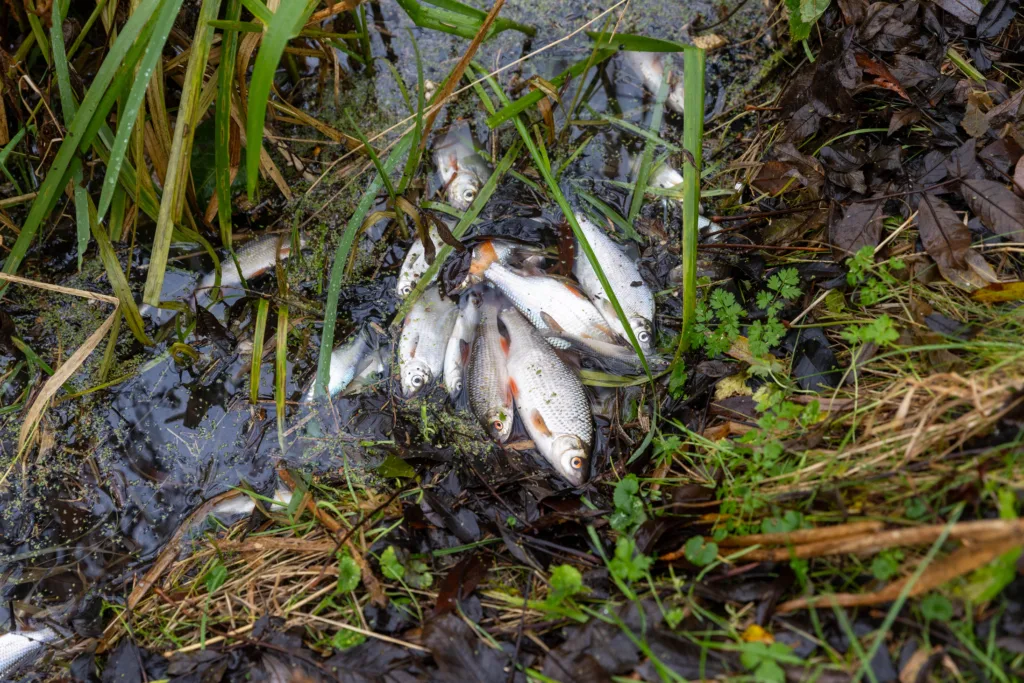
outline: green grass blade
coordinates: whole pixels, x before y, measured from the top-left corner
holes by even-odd
[[[264,24],[269,26],[274,16],[261,0],[241,0],[241,4],[247,9],[260,21]],[[294,4],[290,2],[284,4]]]
[[[630,239],[639,240],[640,236],[629,222],[611,207],[597,197],[577,188],[575,194],[592,205],[603,215],[613,222],[617,227],[623,230]]]
[[[116,242],[122,239],[127,194],[123,187],[118,186],[114,193],[110,208],[110,218],[109,223],[111,240]]]
[[[629,224],[634,223],[638,215],[644,199],[644,193],[652,167],[655,145],[652,140],[648,138],[643,151],[629,210],[628,219]],[[651,131],[656,137],[660,132],[665,101],[669,91],[669,72],[667,69],[660,85],[652,112]]]
[[[454,0],[427,0],[428,4],[433,6],[425,6],[416,0],[397,0],[398,4],[402,7],[417,26],[447,33],[468,39],[474,38],[480,30],[487,13]],[[487,34],[486,39],[506,30],[516,30],[531,36],[535,34],[535,29],[507,19],[498,18],[493,23]]]
[[[601,47],[610,46],[614,48],[630,51],[653,52],[682,52],[692,48],[691,46],[673,41],[632,34],[600,32],[589,31],[585,33]]]
[[[20,186],[6,167],[6,161],[12,151],[26,135],[27,127],[22,127],[17,132],[0,151],[0,169],[8,179],[14,186],[17,194],[23,194]]]
[[[425,96],[425,81],[421,56],[415,36],[410,28],[409,35],[413,46],[417,70],[417,96],[416,115],[413,133],[413,146],[408,158],[397,190],[398,194],[403,194],[413,179],[421,158],[423,150],[420,144],[424,122],[424,110],[426,105]]]
[[[235,67],[238,43],[237,30],[225,29],[222,38],[222,50],[221,65],[229,68],[220,68],[218,74],[218,86],[215,115],[215,169],[216,191],[218,199],[218,220],[222,245],[229,248],[232,244],[232,204],[230,166],[230,147],[231,101],[234,85]],[[240,18],[241,6],[240,0],[228,0],[226,14],[228,21],[236,21]]]
[[[25,5],[27,18],[29,22],[31,30],[35,38],[44,59],[48,65],[52,65],[51,49],[44,30],[38,16],[33,7],[27,3]]]
[[[139,342],[150,347],[153,343],[146,334],[144,324],[135,302],[133,295],[106,230],[98,220],[95,211],[91,198],[86,195],[86,201],[89,207],[90,221],[93,236],[97,242],[101,259],[114,292],[121,304],[121,310],[128,325],[133,334]]]
[[[269,306],[269,300],[261,297],[257,302],[257,312],[255,324],[250,374],[250,403],[255,405],[258,401],[261,376],[262,359]]]
[[[316,387],[317,398],[326,397],[329,378],[330,358],[334,341],[334,329],[336,324],[339,295],[348,255],[355,237],[363,221],[375,203],[377,194],[384,184],[379,173],[366,189],[346,227],[341,240],[336,249],[333,259],[329,283],[317,370]],[[385,173],[391,173],[397,167],[403,156],[409,149],[412,142],[412,134],[408,133],[397,142],[383,166]]]
[[[506,105],[488,118],[485,123],[492,129],[515,117],[520,113],[533,107],[546,95],[542,90],[536,89],[530,93]],[[577,77],[592,66],[598,65],[615,54],[615,50],[600,50],[595,55],[590,55],[585,59],[578,62],[549,80],[551,84],[557,87],[562,85],[567,79]]]
[[[203,79],[214,32],[208,22],[216,17],[220,6],[220,0],[203,0],[183,84],[181,99],[177,114],[154,238],[152,246],[149,266],[142,299],[145,304],[158,306],[175,223],[179,223],[189,176],[192,142],[199,115]]]
[[[287,346],[289,310],[287,305],[282,304],[278,306],[275,367],[275,398],[278,420],[279,431],[283,431],[282,427],[285,413],[285,398],[287,374]]]
[[[253,199],[258,178],[259,161],[267,108],[276,70],[288,42],[299,33],[315,5],[315,0],[305,3],[301,0],[292,0],[281,4],[269,20],[267,30],[263,37],[253,70],[247,104],[247,115],[246,128],[248,149],[246,154],[247,190],[249,200]]]
[[[425,0],[429,4],[439,8],[457,12],[468,16],[472,16],[478,18],[482,22],[486,16],[487,12],[453,0]],[[536,33],[536,29],[530,26],[518,23],[508,19],[496,19],[494,26],[493,33],[497,33],[509,29],[513,29],[533,37]]]
[[[684,147],[692,159],[692,164],[688,160],[683,166],[683,223],[681,253],[682,257],[682,285],[683,317],[679,341],[675,356],[677,361],[685,349],[695,315],[698,219],[702,157],[704,94],[705,53],[702,49],[690,47],[684,53],[684,110],[690,114],[684,117]]]
[[[75,154],[81,144],[90,142],[89,134],[94,117],[103,118],[113,103],[112,97],[104,110],[105,101],[108,88],[122,62],[135,45],[160,0],[142,0],[127,20],[97,71],[90,86],[44,179],[22,227],[21,231],[4,264],[4,273],[15,274],[43,221],[48,216],[67,181],[66,175]],[[4,282],[0,286],[0,295],[5,291],[8,283]]]
[[[153,26],[153,33],[148,41],[132,85],[123,107],[107,166],[98,208],[98,216],[100,220],[104,218],[108,209],[120,176],[120,171],[141,106],[152,74],[158,61],[162,58],[163,48],[183,0],[164,0]]]
[[[546,156],[534,143],[524,122],[518,116],[513,119],[520,136],[530,152],[535,165],[548,186],[549,191],[556,201],[573,231],[579,245],[591,264],[623,327],[629,340],[640,360],[647,378],[654,380],[645,355],[637,340],[630,324],[600,264],[580,227],[572,208],[561,191],[546,160]],[[493,78],[487,76],[486,80],[500,100],[507,102],[507,97]],[[481,72],[481,76],[486,76],[486,72]]]

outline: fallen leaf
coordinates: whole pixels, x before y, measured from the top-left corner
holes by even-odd
[[[873,201],[852,203],[845,211],[842,219],[832,224],[829,231],[829,241],[837,260],[856,254],[863,246],[877,246],[881,233],[883,221],[885,217],[883,211],[883,199]]]
[[[1014,190],[1019,196],[1024,196],[1024,155],[1017,162],[1014,174]]]
[[[999,303],[1024,300],[1024,281],[1014,281],[1016,282],[998,283],[993,283],[972,293],[971,297],[976,301],[984,303]]]
[[[978,25],[984,5],[978,0],[936,0],[936,4],[944,10],[966,24],[973,26]]]
[[[859,51],[856,55],[857,64],[868,73],[877,77],[871,82],[878,86],[892,91],[896,93],[906,101],[911,102],[910,98],[900,83],[884,64],[873,59],[865,53]]]
[[[965,115],[961,121],[961,126],[967,134],[974,138],[980,138],[986,135],[990,127],[990,122],[988,118],[973,100],[969,100],[966,107],[966,111]]]
[[[899,683],[916,683],[924,666],[929,660],[933,654],[941,650],[941,647],[936,646],[932,649],[918,648],[903,666],[899,674]]]
[[[764,164],[751,184],[757,190],[774,196],[789,191],[794,191],[800,188],[804,183],[798,182],[802,175],[792,165],[779,161],[769,161]]]
[[[918,212],[917,225],[922,241],[927,252],[941,269],[954,269],[963,270],[967,268],[966,255],[971,243],[971,237],[969,229],[943,200],[930,193],[923,193]]]
[[[902,128],[921,119],[922,115],[918,109],[907,108],[893,112],[889,122],[888,133],[890,135]]]
[[[1020,116],[1024,107],[1024,89],[1021,89],[1012,96],[1000,104],[992,108],[986,115],[988,121],[988,125],[994,129],[999,129],[1006,124],[1017,120]]]
[[[775,642],[773,635],[757,624],[752,624],[748,627],[747,627],[741,635],[744,642],[758,642],[771,644]]]
[[[968,179],[961,183],[960,192],[971,209],[988,229],[997,234],[1017,242],[1024,242],[1024,201],[1000,183],[994,181],[981,179]]]
[[[978,153],[978,157],[987,164],[1003,174],[1008,174],[1014,166],[1024,154],[1024,150],[1011,138],[1007,137],[995,141],[989,144]],[[976,177],[984,177],[982,174]]]
[[[1017,12],[1017,2],[1013,0],[992,0],[986,4],[976,28],[976,37],[981,40],[992,39],[998,36],[1009,24]]]
[[[966,268],[962,269],[954,267],[945,268],[939,264],[939,271],[947,281],[961,289],[970,292],[986,287],[990,284],[998,282],[998,277],[994,271],[981,254],[970,248],[965,255]]]
[[[711,33],[692,37],[691,41],[694,46],[707,51],[714,50],[726,46],[728,43],[726,39],[718,34]]]

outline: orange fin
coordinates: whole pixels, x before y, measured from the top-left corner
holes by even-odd
[[[470,344],[465,341],[460,339],[459,342],[459,347],[461,362],[464,367],[467,363],[470,355],[471,348]]]
[[[517,384],[511,376],[508,380],[508,389],[511,394],[513,398],[517,398],[519,393]]]
[[[491,241],[487,241],[480,244],[475,247],[472,261],[470,267],[470,274],[475,275],[482,275],[487,269],[492,264],[499,260],[498,255]]]
[[[587,299],[586,295],[579,289],[575,286],[568,283],[564,283],[565,288],[573,294],[579,298],[583,299]]]
[[[542,415],[535,409],[531,416],[531,423],[545,436],[549,437],[553,434],[548,427]]]
[[[503,352],[508,357],[510,349],[510,344],[509,340],[502,336],[500,338],[500,345]]]

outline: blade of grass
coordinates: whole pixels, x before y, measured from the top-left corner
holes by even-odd
[[[22,126],[0,151],[0,169],[8,179],[14,186],[17,194],[22,194],[22,190],[17,182],[6,167],[6,161],[9,155],[25,136],[27,128]]]
[[[151,75],[162,56],[164,45],[178,14],[182,0],[165,0],[154,22],[154,32],[147,44],[129,93],[125,101],[108,161],[98,208],[98,218],[103,221],[112,199],[114,190],[118,183],[121,168],[134,126],[144,99]]]
[[[221,0],[204,0],[201,8],[183,85],[180,105],[177,114],[171,148],[146,280],[142,300],[147,305],[158,306],[174,227],[180,219],[188,184],[192,143],[198,117],[204,75],[214,31],[209,25],[209,21],[217,17]]]
[[[37,42],[44,59],[48,65],[53,65],[53,60],[51,54],[51,49],[33,2],[30,1],[25,3],[26,15],[32,32]],[[58,5],[58,1],[53,4]]]
[[[247,9],[260,21],[265,25],[269,26],[274,16],[264,3],[260,0],[241,0],[241,4]],[[291,3],[281,3],[284,4],[293,4]]]
[[[283,427],[285,412],[285,397],[287,374],[287,345],[289,309],[287,305],[283,304],[278,306],[276,348],[275,379],[275,399],[278,421],[279,432],[284,432]]]
[[[683,320],[674,361],[678,361],[686,347],[695,316],[698,220],[702,158],[703,116],[698,114],[704,111],[704,93],[705,51],[698,48],[688,48],[684,53],[684,109],[692,114],[684,118],[684,147],[690,157],[683,166],[683,224],[681,249],[682,261],[682,282]]]
[[[673,41],[632,34],[589,31],[585,33],[601,47],[611,46],[615,49],[630,51],[653,52],[680,52],[688,50],[691,46]]]
[[[416,39],[410,28],[409,34],[412,44],[416,61],[417,75],[417,101],[413,134],[412,150],[408,158],[400,180],[397,192],[403,194],[413,179],[424,149],[419,144],[422,137],[423,123],[423,115],[426,104],[425,97],[425,81],[421,56]]]
[[[160,0],[142,0],[137,8],[130,15],[97,71],[89,88],[70,125],[47,174],[39,188],[37,196],[31,207],[16,241],[6,259],[3,272],[9,274],[15,273],[42,223],[49,214],[67,181],[66,176],[79,145],[89,145],[100,124],[93,125],[94,118],[103,119],[109,111],[114,99],[107,91],[122,62],[131,51],[142,51],[135,43],[140,37],[149,19],[159,4]],[[7,282],[0,285],[0,295],[6,290]]]
[[[455,35],[464,38],[470,39],[477,35],[485,20],[485,15],[483,11],[452,0],[426,0],[433,7],[425,6],[416,0],[397,0],[398,4],[402,7],[417,26]],[[486,39],[506,30],[516,30],[531,36],[535,34],[535,29],[506,19],[501,19],[494,22],[485,35]]]
[[[378,173],[366,189],[347,224],[341,240],[334,253],[325,308],[324,321],[321,337],[321,345],[317,368],[316,389],[317,398],[326,397],[329,380],[330,358],[334,341],[334,329],[336,324],[339,295],[348,255],[356,234],[364,219],[376,202],[376,196],[383,185],[383,180]],[[384,173],[391,173],[398,165],[404,154],[409,151],[412,140],[411,131],[397,142],[383,165]]]
[[[317,0],[293,0],[281,4],[270,18],[258,52],[252,74],[247,103],[246,131],[248,147],[246,156],[247,190],[249,199],[253,200],[257,182],[267,105],[269,100],[275,73],[288,42],[301,31]],[[243,4],[252,11],[251,3],[243,0]],[[257,15],[262,21],[267,20]]]
[[[631,344],[640,360],[646,375],[653,382],[653,376],[644,353],[638,342],[630,324],[603,270],[578,222],[572,209],[553,176],[550,166],[546,161],[546,156],[534,143],[525,124],[517,115],[513,121],[533,159],[535,165],[547,184],[548,188],[573,231],[579,245],[591,264],[623,327]],[[494,91],[500,101],[507,103],[508,99],[495,80],[487,76],[486,81]],[[481,70],[481,75],[486,76],[486,72]]]
[[[534,107],[538,101],[544,97],[545,93],[541,89],[537,89],[511,103],[506,104],[499,110],[487,118],[486,123],[491,130],[515,117],[520,113]],[[567,79],[576,77],[583,73],[591,67],[599,64],[615,54],[615,50],[602,50],[596,54],[578,62],[554,77],[547,80],[553,85],[557,87],[562,85]],[[487,74],[486,70],[482,74]],[[507,98],[503,98],[506,103]]]
[[[138,341],[144,345],[150,346],[154,343],[145,332],[145,327],[127,280],[121,267],[109,237],[101,223],[97,219],[94,206],[90,197],[86,194],[85,198],[88,209],[92,233],[98,245],[100,256],[112,288],[120,303],[120,308],[131,331]]]
[[[644,147],[627,218],[628,222],[632,225],[638,215],[644,199],[644,192],[652,167],[655,145],[649,137]],[[656,137],[660,132],[665,101],[668,97],[670,77],[669,69],[665,73],[658,91],[653,109],[650,129]]]
[[[263,350],[269,306],[269,300],[261,297],[257,302],[257,313],[255,323],[250,374],[250,404],[258,403],[260,384]]]
[[[616,226],[623,230],[630,239],[639,240],[640,236],[629,222],[610,206],[595,196],[577,188],[575,192],[577,196],[583,199],[592,205],[603,215],[613,222]]]
[[[232,221],[230,159],[231,100],[234,83],[236,57],[238,45],[238,35],[236,30],[225,29],[222,36],[221,57],[221,66],[218,73],[218,86],[215,115],[215,169],[216,191],[218,199],[218,220],[222,245],[230,249],[232,244]],[[228,0],[226,16],[229,21],[236,21],[240,18],[241,7],[240,0]]]

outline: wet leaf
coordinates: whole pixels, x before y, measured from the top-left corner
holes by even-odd
[[[1024,300],[1024,281],[1015,281],[1017,282],[999,283],[993,283],[972,293],[972,298],[977,301],[984,303],[998,303]]]
[[[510,661],[509,655],[503,651],[493,649],[477,635],[475,631],[458,616],[451,614],[446,614],[429,622],[424,630],[424,644],[429,648],[439,669],[437,675],[432,679],[440,682],[465,683],[469,681],[505,681],[509,678],[506,669]],[[517,672],[515,680],[525,680],[521,673]]]
[[[971,179],[962,181],[960,191],[968,205],[986,227],[995,233],[1016,242],[1024,241],[1024,201],[1000,183],[994,181],[981,179]]]
[[[782,193],[799,189],[801,185],[798,181],[799,174],[793,166],[782,161],[768,161],[763,165],[751,184],[756,190],[775,196]]]
[[[790,39],[794,42],[805,40],[809,37],[813,23],[807,22],[802,18],[801,5],[801,0],[785,0],[785,4],[789,14]]]
[[[438,595],[434,610],[434,615],[438,616],[455,610],[456,606],[471,595],[482,579],[486,576],[488,569],[479,554],[474,553],[457,564],[445,575],[438,588]]]
[[[866,246],[874,247],[878,245],[885,216],[883,210],[884,200],[876,200],[867,202],[856,202],[847,207],[841,220],[830,226],[829,237],[833,252],[837,260],[854,255],[862,248]]]
[[[1024,89],[1021,89],[1012,96],[1003,102],[990,109],[986,116],[989,126],[993,129],[1000,129],[1005,125],[1019,119],[1024,111]]]
[[[894,59],[894,64],[891,70],[892,74],[904,88],[911,88],[926,82],[931,82],[940,76],[940,72],[932,63],[920,58],[904,54],[897,54]]]
[[[960,178],[984,178],[984,173],[977,160],[976,151],[976,140],[968,139],[965,143],[952,152],[944,164],[950,176]]]
[[[1007,27],[1018,11],[1019,0],[992,0],[984,6],[976,28],[976,38],[983,40],[996,38]]]
[[[1006,137],[989,144],[979,152],[978,157],[988,165],[1001,173],[1006,174],[1010,173],[1011,169],[1024,155],[1024,151],[1012,138]],[[984,177],[983,174],[976,177]]]
[[[379,466],[375,469],[376,473],[385,478],[413,478],[416,474],[416,470],[404,460],[390,453]]]
[[[706,566],[711,563],[716,559],[718,551],[717,545],[712,542],[707,542],[702,536],[694,536],[688,540],[684,547],[684,552],[686,559],[696,566],[701,567]]]
[[[906,101],[911,102],[910,98],[900,83],[884,64],[873,59],[865,53],[859,52],[856,55],[857,64],[867,72],[877,77],[871,82],[875,85],[892,91],[896,93]]]
[[[974,138],[980,138],[984,136],[988,133],[990,125],[989,120],[974,101],[969,101],[966,108],[966,112],[960,124],[966,133]]]
[[[921,119],[922,115],[918,109],[907,108],[893,112],[889,123],[888,134],[891,135],[900,129]]]
[[[1014,190],[1019,195],[1024,196],[1024,156],[1022,156],[1017,163],[1014,174]]]
[[[935,3],[944,10],[966,24],[973,26],[978,24],[982,14],[983,6],[980,0],[935,0]]]
[[[919,206],[917,225],[922,241],[927,252],[941,268],[954,269],[963,269],[967,268],[966,255],[971,243],[971,237],[969,229],[945,202],[931,193],[924,193]]]

